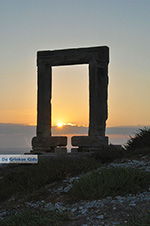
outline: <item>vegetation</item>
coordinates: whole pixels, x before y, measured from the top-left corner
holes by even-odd
[[[83,157],[76,158],[64,157],[40,160],[37,165],[14,165],[7,168],[4,167],[0,172],[0,201],[3,201],[15,196],[15,197],[21,195],[25,201],[26,195],[31,199],[35,197],[40,198],[41,195],[43,200],[43,198],[49,195],[48,190],[46,185],[62,180],[69,177],[75,176],[80,174],[84,174],[79,180],[75,181],[72,188],[66,197],[68,201],[80,200],[92,200],[104,198],[108,196],[112,196],[132,194],[148,190],[150,183],[150,172],[145,172],[141,170],[129,168],[103,168],[101,163],[111,162],[117,159],[130,158],[150,153],[150,128],[145,128],[139,130],[134,137],[131,137],[124,149],[120,146],[110,145],[103,148],[87,158]],[[41,209],[34,209],[26,208],[13,215],[7,216],[3,219],[0,220],[0,226],[19,226],[17,225],[26,226],[41,226],[45,225],[58,226],[68,225],[70,218],[68,213],[63,213]],[[128,226],[146,226],[150,225],[150,212],[146,215],[136,214],[130,218],[128,223],[124,224]],[[7,205],[11,205],[9,201]],[[71,198],[68,200],[68,196]]]
[[[50,211],[34,209],[25,209],[16,214],[10,216],[4,219],[1,219],[0,222],[0,226],[39,226],[54,226],[65,225],[65,222],[70,220],[69,217],[70,216],[66,213],[61,213],[54,211]]]
[[[137,149],[149,148],[149,153],[150,151],[150,128],[145,128],[143,129],[139,129],[139,130],[135,135],[134,137],[131,137],[127,143],[126,147],[125,145],[126,150],[131,151],[133,151]]]
[[[138,129],[140,130],[135,134],[135,136],[130,138],[124,148],[120,146],[121,147],[113,145],[105,146],[100,150],[94,153],[93,157],[97,160],[100,160],[102,163],[111,162],[118,159],[137,157],[141,155],[146,155],[150,154],[150,128],[146,128],[142,129]]]
[[[53,183],[53,182],[61,180],[65,178],[73,176],[90,171],[100,166],[100,165],[96,160],[83,158],[81,159],[72,159],[65,157],[67,158],[47,159],[42,160],[36,165],[20,165],[16,167],[11,168],[10,170],[6,169],[4,169],[3,175],[3,179],[0,180],[0,200],[3,201],[9,198],[13,195],[17,193],[22,193],[26,194],[34,191],[34,192],[42,187],[47,184]]]
[[[115,167],[117,168],[102,168],[98,170],[88,173],[81,177],[80,178],[79,180],[75,182],[70,192],[70,196],[74,199],[79,200],[91,200],[105,198],[103,197],[110,196],[125,195],[129,193],[133,193],[134,194],[140,191],[145,191],[143,190],[149,189],[148,188],[150,184],[150,173],[141,171],[141,170],[129,168],[119,168]]]
[[[95,159],[101,161],[101,163],[104,163],[111,162],[117,159],[121,159],[125,157],[126,154],[126,150],[121,147],[117,147],[114,145],[108,145],[110,146],[105,146],[100,150],[94,153],[93,156]]]
[[[136,214],[131,216],[129,221],[127,221],[129,222],[123,225],[124,226],[149,226],[150,224],[150,212],[146,213],[148,214],[143,213],[141,209],[140,212],[136,213]],[[141,216],[141,211],[142,213],[142,214]],[[122,226],[121,224],[120,226]]]

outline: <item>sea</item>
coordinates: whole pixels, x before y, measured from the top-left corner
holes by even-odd
[[[30,153],[31,149],[32,149],[30,143],[31,145],[31,139],[29,137],[27,141],[26,139],[26,143],[25,141],[22,146],[21,146],[15,142],[15,146],[10,147],[10,144],[7,148],[7,145],[0,147],[0,154],[19,154]],[[124,145],[126,144],[129,138],[129,135],[123,134],[110,134],[108,135],[109,139],[109,144]],[[68,140],[67,149],[69,153],[71,149],[72,148],[71,141],[71,137],[74,136],[85,136],[88,134],[61,134],[63,136],[67,136]],[[13,141],[12,144],[13,146]],[[60,136],[60,134],[58,135]],[[20,143],[19,141],[18,143]]]

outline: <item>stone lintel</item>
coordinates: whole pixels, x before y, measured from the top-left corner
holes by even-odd
[[[33,137],[32,141],[32,145],[33,149],[36,148],[36,149],[39,148],[45,149],[47,148],[61,146],[66,146],[67,144],[67,137],[65,136],[51,136],[49,137]]]
[[[47,64],[51,66],[71,65],[78,64],[89,64],[91,61],[98,62],[98,64],[102,66],[103,65],[108,64],[109,60],[109,48],[106,46],[99,46],[97,47],[81,48],[67,49],[55,50],[49,51],[51,50],[45,51],[38,51],[37,54],[37,65],[43,64]]]
[[[100,147],[104,145],[108,145],[108,137],[106,136],[73,136],[71,140],[73,146],[84,147]]]

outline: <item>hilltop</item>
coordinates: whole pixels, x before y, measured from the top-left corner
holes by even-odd
[[[80,153],[73,156],[59,156],[46,159],[41,157],[38,165],[16,165],[2,168],[0,172],[0,197],[1,201],[0,206],[0,226],[31,226],[61,225],[76,226],[88,226],[92,225],[97,226],[101,225],[110,226],[114,225],[143,226],[150,225],[150,214],[149,210],[150,204],[150,147],[148,141],[149,130],[141,130],[136,136],[128,141],[126,148],[117,148],[111,145],[97,153],[88,154]]]

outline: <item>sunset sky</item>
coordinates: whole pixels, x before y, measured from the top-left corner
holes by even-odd
[[[39,50],[49,50],[98,46],[106,45],[110,47],[109,82],[109,118],[107,122],[107,126],[150,125],[150,23],[150,0],[0,0],[0,123],[12,123],[32,125],[36,125],[36,92],[37,88],[36,63],[36,52]],[[53,87],[52,114],[53,126],[61,122],[71,125],[88,126],[88,65],[76,65],[78,66],[53,67]]]

